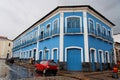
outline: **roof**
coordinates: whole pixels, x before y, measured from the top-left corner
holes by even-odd
[[[96,13],[100,16],[107,21],[112,25],[115,26],[115,24],[113,23],[101,14],[93,8],[91,6],[87,5],[75,5],[77,6],[74,5],[72,6],[59,6],[57,7],[46,15],[42,18],[36,22],[23,32],[14,39],[13,38],[13,42],[15,40],[27,31],[33,27],[39,22],[41,21],[49,15],[51,14],[60,8],[71,8],[82,7],[86,7],[90,9]]]
[[[4,36],[0,36],[0,40],[10,40],[11,42],[11,40]]]

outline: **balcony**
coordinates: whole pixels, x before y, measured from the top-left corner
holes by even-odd
[[[52,34],[53,36],[59,34],[59,30],[52,30]]]
[[[101,39],[108,42],[113,42],[113,38],[112,37],[102,33],[97,33],[97,38]]]
[[[33,44],[35,42],[37,42],[38,38],[36,37],[32,39]]]
[[[79,29],[81,28],[66,28],[68,29],[64,32],[67,33],[78,33],[83,32]]]
[[[40,35],[39,38],[39,40],[43,40],[44,36],[42,35]]]
[[[46,32],[44,35],[45,38],[49,38],[51,36],[51,32]]]
[[[90,29],[89,31],[89,35],[94,36],[94,37],[97,36],[97,31],[96,33],[95,29]]]

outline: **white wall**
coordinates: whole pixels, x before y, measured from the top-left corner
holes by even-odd
[[[119,42],[120,44],[120,34],[115,34],[117,35],[113,35],[114,41],[115,42]]]

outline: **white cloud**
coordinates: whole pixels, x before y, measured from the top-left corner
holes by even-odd
[[[98,0],[100,1],[96,0],[46,0],[40,1],[42,0],[0,0],[0,35],[6,36],[10,38],[10,39],[14,39],[16,37],[26,29],[36,22],[38,20],[44,16],[59,5],[89,5],[89,4],[102,14],[109,19],[114,23],[115,23],[117,27],[120,25],[120,21],[119,23],[120,17],[120,9],[119,11],[120,5],[120,1],[118,0]]]

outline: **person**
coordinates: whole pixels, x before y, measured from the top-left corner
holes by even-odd
[[[116,64],[113,68],[112,78],[113,76],[113,78],[118,79],[119,78],[118,75],[118,66]]]
[[[34,64],[34,58],[30,58],[29,63],[30,64]]]

